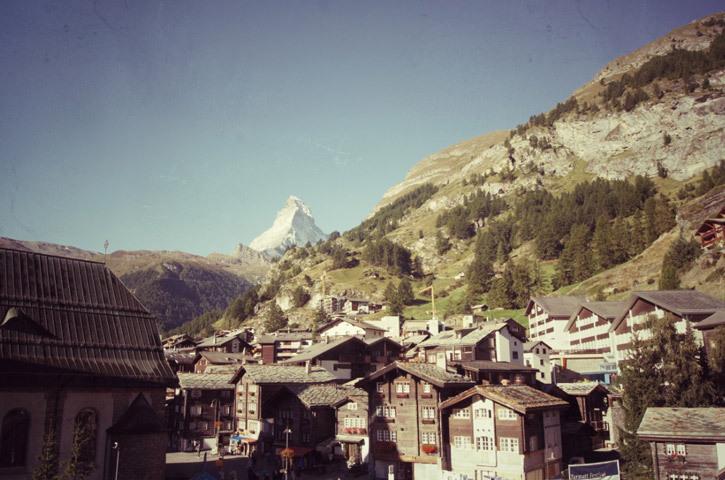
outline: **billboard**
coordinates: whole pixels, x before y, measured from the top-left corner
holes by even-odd
[[[575,464],[569,465],[569,480],[619,480],[621,479],[618,459],[611,461],[587,464]]]

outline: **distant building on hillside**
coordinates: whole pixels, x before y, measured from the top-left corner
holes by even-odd
[[[566,333],[565,328],[572,315],[586,298],[579,296],[567,296],[545,297],[536,296],[531,298],[527,305],[525,312],[529,321],[529,339],[533,341],[539,340],[544,341],[556,351],[569,349],[569,339]]]
[[[699,240],[702,247],[707,249],[716,248],[721,248],[725,247],[725,205],[717,215],[706,219],[695,231],[695,235]]]
[[[0,248],[0,476],[16,479],[30,479],[38,464],[45,437],[52,432],[56,434],[58,462],[69,461],[74,437],[84,430],[88,439],[80,450],[79,466],[90,468],[89,480],[111,479],[116,468],[120,479],[154,480],[164,478],[165,460],[168,438],[165,416],[165,394],[167,387],[176,387],[178,380],[165,359],[155,319],[112,272],[102,263]]]
[[[246,350],[246,351],[251,352],[251,345],[242,339],[242,334],[222,335],[215,334],[200,341],[196,346],[196,350],[199,352],[208,351],[217,352],[238,353]]]
[[[655,480],[670,480],[675,479],[700,480],[713,479],[722,480],[725,476],[725,408],[659,408],[651,407],[647,409],[636,433],[640,439],[649,443],[651,447]]]
[[[318,328],[317,333],[322,337],[333,337],[356,336],[363,338],[374,338],[383,337],[385,333],[385,329],[379,326],[355,318],[347,317],[339,317]]]

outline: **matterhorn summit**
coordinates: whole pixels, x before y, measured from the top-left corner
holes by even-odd
[[[314,244],[320,240],[326,239],[327,235],[322,232],[316,224],[309,209],[302,200],[294,196],[290,196],[282,209],[278,212],[273,225],[250,243],[250,247],[271,257],[278,257],[288,248],[294,245],[304,245],[308,242]]]

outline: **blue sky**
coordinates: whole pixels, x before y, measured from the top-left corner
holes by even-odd
[[[358,224],[390,186],[398,182],[419,159],[449,145],[494,129],[508,129],[562,100],[614,57],[625,54],[691,20],[718,11],[719,2],[645,1],[262,1],[134,0],[48,1],[4,0],[0,5],[0,231],[0,236],[56,242],[100,251],[106,238],[112,249],[176,249],[201,254],[230,251],[237,242],[247,243],[269,225],[289,194],[299,196],[309,205],[323,231],[344,230]]]

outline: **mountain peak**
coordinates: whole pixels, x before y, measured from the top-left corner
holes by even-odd
[[[320,240],[328,238],[317,226],[310,210],[300,198],[290,195],[282,208],[277,214],[273,225],[250,243],[252,249],[265,253],[273,258],[279,256],[289,247],[295,245],[303,245],[309,242],[313,244]]]

